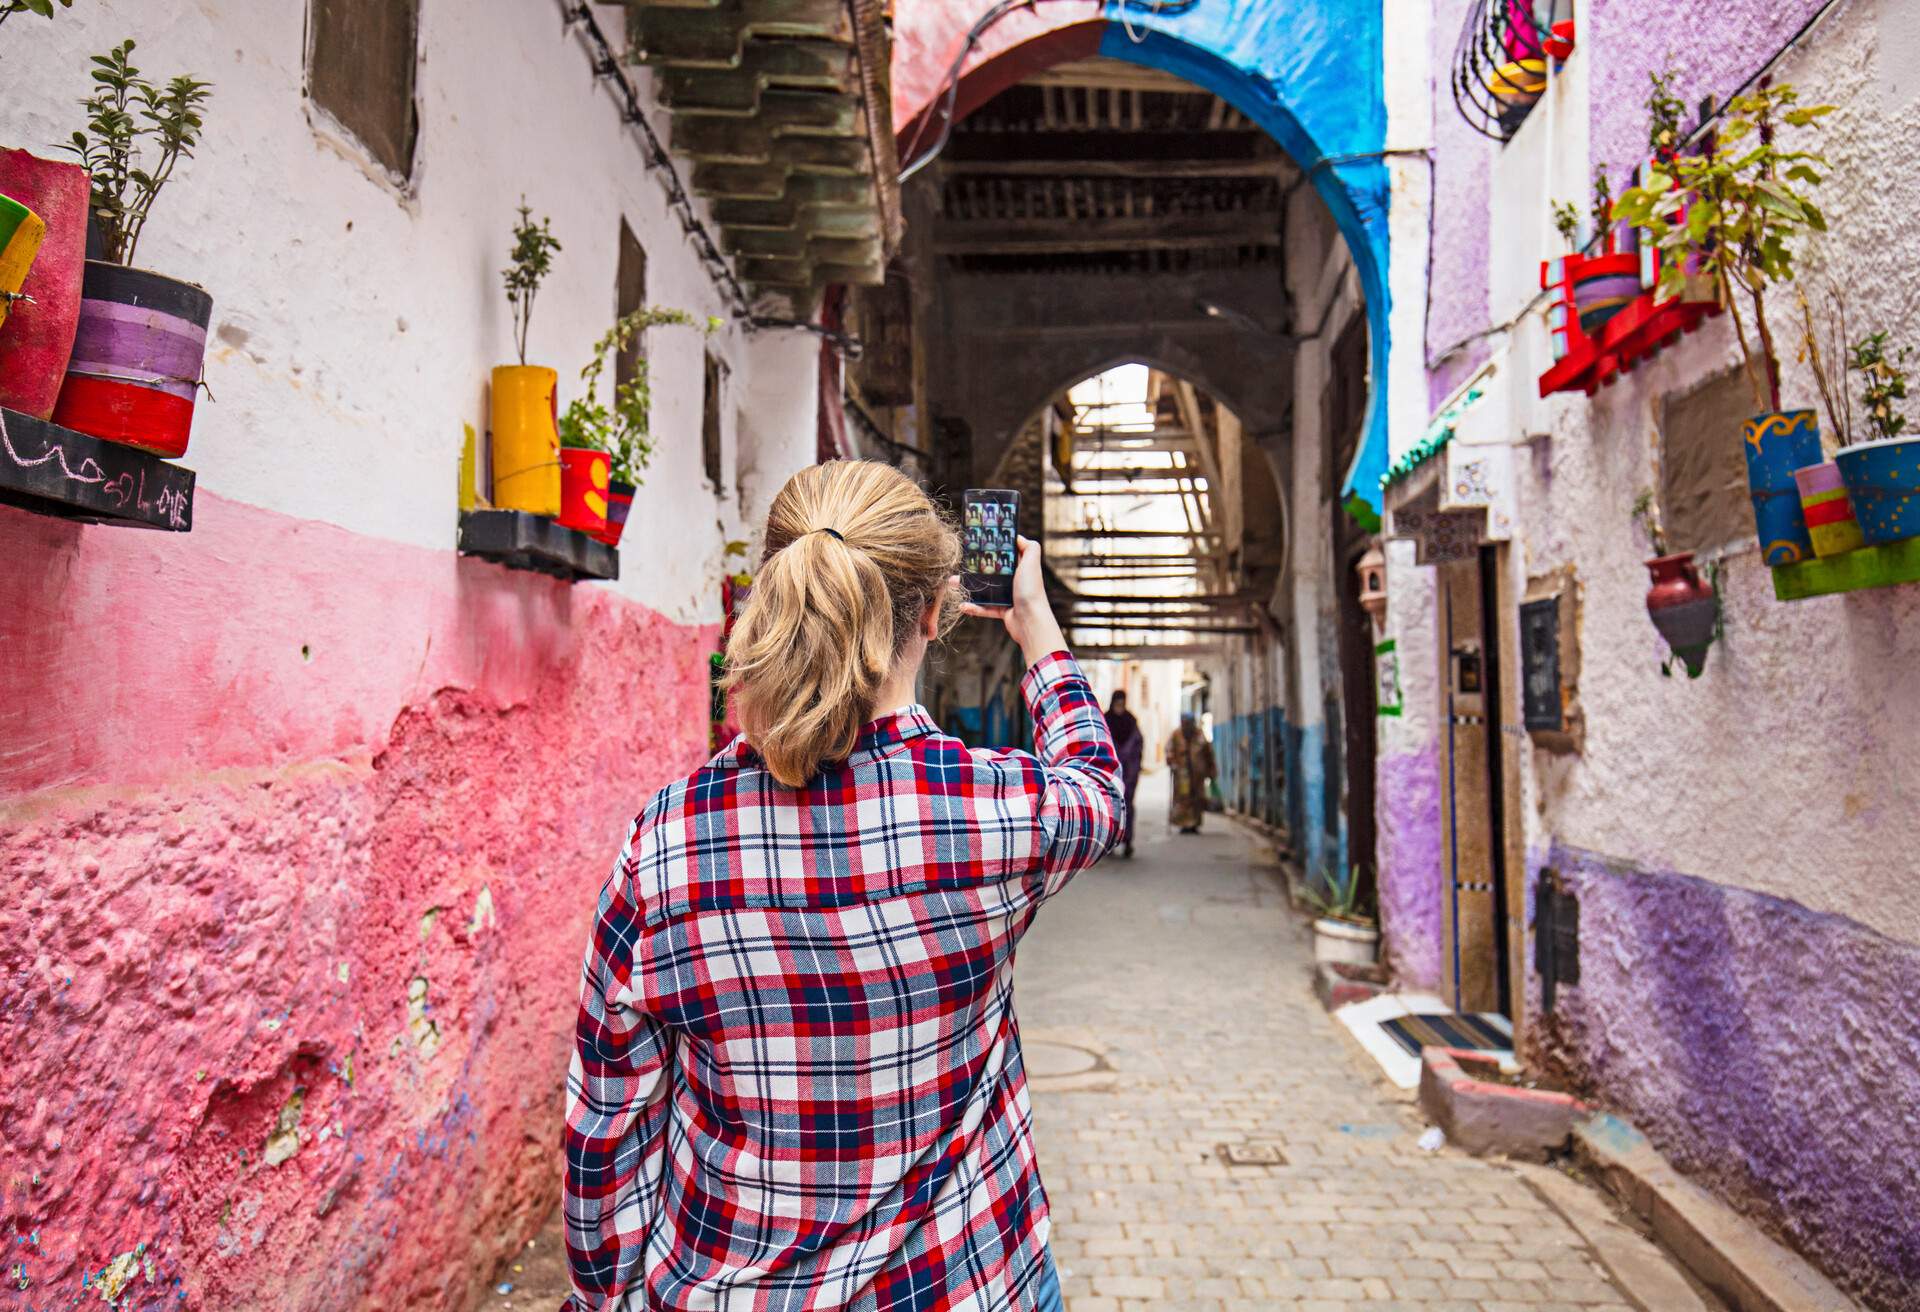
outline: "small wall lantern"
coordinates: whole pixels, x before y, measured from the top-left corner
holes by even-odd
[[[1377,631],[1383,631],[1387,602],[1384,553],[1376,543],[1360,558],[1355,567],[1358,578],[1359,604],[1373,619]]]

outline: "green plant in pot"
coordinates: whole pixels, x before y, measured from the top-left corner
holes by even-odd
[[[131,60],[136,43],[127,39],[105,54],[91,57],[94,93],[82,103],[88,120],[64,148],[78,157],[90,177],[91,258],[85,264],[82,305],[72,355],[53,418],[58,424],[174,457],[186,451],[203,364],[213,298],[200,286],[134,266],[136,255],[156,203],[182,160],[192,158],[203,128],[202,111],[210,97],[211,85],[185,74],[161,84],[149,80]]]
[[[1376,960],[1379,932],[1374,918],[1367,913],[1363,905],[1371,880],[1362,876],[1371,873],[1366,867],[1356,865],[1329,873],[1325,889],[1309,886],[1301,891],[1301,899],[1315,915],[1315,960],[1353,965],[1367,965]]]
[[[588,532],[617,547],[637,488],[655,450],[650,421],[651,394],[649,364],[644,354],[633,359],[630,377],[613,385],[609,401],[602,403],[598,390],[608,363],[634,349],[649,329],[662,326],[698,326],[695,317],[685,310],[650,305],[619,318],[594,345],[592,356],[580,374],[585,394],[570,402],[559,422],[565,473],[588,502],[583,516],[563,515],[561,522]],[[709,318],[703,327],[709,335],[721,325],[720,320]],[[604,477],[603,506],[592,506],[593,494],[601,491]],[[576,498],[566,496],[570,511]],[[600,523],[593,523],[596,508]]]
[[[1851,509],[1866,544],[1880,546],[1920,535],[1920,435],[1908,435],[1906,418],[1897,407],[1908,395],[1906,363],[1911,348],[1888,349],[1888,333],[1884,330],[1862,337],[1851,345],[1847,363],[1848,372],[1859,376],[1865,423],[1864,438],[1843,447],[1836,459]]]
[[[1812,151],[1789,149],[1780,140],[1783,129],[1810,130],[1833,106],[1800,106],[1794,88],[1780,84],[1734,99],[1707,149],[1653,160],[1643,184],[1622,193],[1613,215],[1644,230],[1663,255],[1658,293],[1664,297],[1683,295],[1690,271],[1704,270],[1734,326],[1759,413],[1745,425],[1745,453],[1759,541],[1769,565],[1805,560],[1812,550],[1793,471],[1821,461],[1817,419],[1812,409],[1782,412],[1776,336],[1768,312],[1769,293],[1794,279],[1796,246],[1810,232],[1826,230],[1826,219],[1809,194],[1821,184],[1825,158]]]
[[[523,195],[513,229],[509,262],[501,274],[510,312],[518,363],[493,367],[490,377],[489,411],[492,502],[498,508],[551,517],[562,513],[562,480],[558,410],[558,372],[551,367],[527,364],[527,345],[535,299],[563,246],[551,233],[550,219],[535,221]]]

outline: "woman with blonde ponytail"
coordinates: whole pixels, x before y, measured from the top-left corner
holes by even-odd
[[[1038,544],[1020,539],[1012,609],[994,612],[959,603],[959,537],[922,490],[887,465],[839,461],[801,471],[775,497],[755,588],[730,640],[728,680],[745,732],[694,774],[661,790],[635,822],[598,904],[569,1075],[565,1212],[576,1309],[852,1309],[856,1312],[1059,1312],[1047,1203],[1037,1170],[1012,988],[1014,949],[1040,905],[1114,845],[1124,821],[1118,758],[1090,686],[1066,648],[1045,596]],[[940,732],[913,694],[928,649],[964,613],[1002,621],[1030,667],[1021,686],[1035,725],[1035,751],[977,751]]]

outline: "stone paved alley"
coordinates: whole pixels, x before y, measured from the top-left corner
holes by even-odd
[[[1163,774],[1142,783],[1139,856],[1109,860],[1080,878],[1038,921],[1020,949],[1018,991],[1043,1170],[1054,1210],[1054,1246],[1071,1312],[1208,1309],[1417,1309],[1421,1312],[1618,1312],[1706,1307],[1656,1251],[1620,1232],[1638,1269],[1637,1297],[1616,1285],[1593,1249],[1537,1187],[1546,1170],[1419,1150],[1419,1109],[1382,1080],[1315,999],[1308,985],[1311,942],[1304,923],[1287,909],[1281,871],[1239,827],[1214,816],[1198,838],[1168,833]],[[482,1308],[550,1310],[566,1293],[557,1216]],[[1226,1166],[1217,1149],[1227,1143],[1274,1145],[1287,1164],[1275,1167]]]

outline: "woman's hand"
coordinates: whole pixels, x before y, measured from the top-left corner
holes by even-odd
[[[1063,634],[1054,616],[1045,591],[1041,544],[1020,536],[1016,540],[1018,560],[1013,578],[1013,605],[1009,608],[988,608],[969,602],[963,604],[963,612],[968,615],[1003,621],[1009,634],[1021,649],[1026,663],[1031,665],[1043,657],[1066,646]]]

